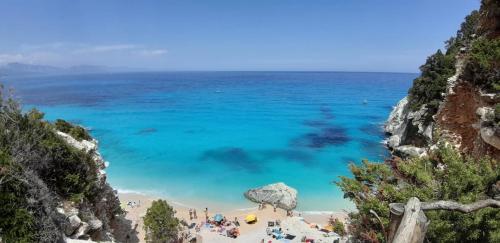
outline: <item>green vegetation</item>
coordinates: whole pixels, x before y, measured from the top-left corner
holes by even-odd
[[[364,161],[362,165],[358,166],[351,164],[350,169],[355,178],[342,177],[338,184],[344,192],[346,197],[354,202],[359,212],[351,214],[351,233],[357,238],[365,242],[385,242],[384,233],[381,224],[387,229],[389,222],[389,204],[394,202],[405,203],[411,197],[417,197],[422,201],[450,200],[465,203],[471,203],[490,196],[490,188],[500,177],[500,165],[494,160],[488,158],[474,159],[463,155],[449,147],[442,146],[428,157],[410,159],[396,162],[393,169],[387,164]],[[430,225],[426,237],[431,242],[500,242],[500,210],[491,208],[485,208],[469,214],[445,211],[427,211],[426,214],[430,221]],[[379,222],[370,210],[374,211],[380,218],[382,222]]]
[[[0,220],[0,234],[5,242],[32,242],[34,239],[33,229],[34,219],[32,214],[25,208],[20,208],[19,205],[27,205],[26,199],[24,196],[27,191],[27,189],[23,182],[14,176],[20,169],[12,166],[8,155],[2,151],[0,151],[0,177],[2,180],[0,183],[0,201],[2,205],[0,207],[0,214],[3,220]]]
[[[462,48],[466,48],[473,39],[474,34],[476,30],[479,19],[479,15],[478,11],[473,11],[470,15],[466,17],[464,23],[462,23],[461,28],[457,33],[456,37],[450,38],[446,43],[446,52],[444,53],[440,50],[428,57],[426,63],[420,67],[421,75],[415,79],[412,87],[409,91],[409,101],[410,109],[414,111],[420,109],[422,105],[427,105],[429,118],[436,113],[440,102],[444,99],[442,95],[446,90],[447,81],[455,72],[456,57],[460,52]]]
[[[424,65],[420,67],[422,73],[421,76],[414,80],[413,86],[409,91],[410,108],[415,111],[419,109],[422,105],[427,104],[430,113],[434,114],[436,113],[440,102],[443,98],[442,94],[446,91],[447,79],[453,75],[455,71],[455,59],[454,55],[448,54],[443,54],[439,49],[435,54],[429,57]]]
[[[465,76],[474,84],[490,92],[500,92],[500,39],[495,39],[479,38],[473,42],[470,51],[465,70]]]
[[[495,122],[497,125],[500,124],[500,103],[498,104],[496,104],[494,108],[495,108],[494,112],[495,118],[494,117]]]
[[[5,98],[0,87],[0,214],[2,218],[0,222],[0,235],[5,242],[57,242],[62,237],[64,217],[56,212],[57,202],[61,200],[71,200],[78,203],[92,204],[97,184],[97,168],[91,154],[76,149],[68,144],[55,133],[55,126],[43,120],[43,113],[34,109],[26,113],[22,112],[19,104],[11,98]]]
[[[74,138],[79,141],[86,140],[91,140],[92,138],[88,132],[82,127],[80,126],[76,126],[66,121],[61,119],[57,119],[54,125],[56,129],[62,132],[66,133],[70,135]]]
[[[179,220],[175,218],[173,209],[166,201],[162,200],[157,200],[152,203],[151,207],[147,209],[147,212],[144,218],[144,229],[146,232],[146,241],[149,242],[162,242],[160,243],[174,242],[177,238],[179,227]]]
[[[333,226],[333,232],[334,232],[341,236],[345,236],[347,234],[346,229],[344,223],[341,223],[343,222],[336,218],[332,220],[329,220],[329,224]]]

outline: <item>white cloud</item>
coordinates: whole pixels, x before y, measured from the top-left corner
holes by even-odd
[[[91,44],[63,42],[54,42],[52,43],[30,44],[23,44],[16,48],[12,48],[7,52],[0,52],[0,65],[15,62],[34,64],[61,66],[80,65],[80,64],[101,65],[112,66],[131,65],[130,57],[134,57],[141,58],[141,61],[148,63],[148,59],[158,61],[158,58],[162,57],[168,52],[165,48],[149,47],[145,45],[117,43],[118,44]]]
[[[82,48],[77,49],[72,52],[77,53],[95,53],[102,52],[121,51],[138,49],[140,47],[139,46],[131,44],[115,44],[113,45],[101,45],[89,46]]]
[[[0,54],[0,64],[5,64],[13,62],[23,62],[25,59],[24,55],[17,53],[19,54]]]
[[[162,56],[166,54],[167,54],[168,51],[165,49],[142,49],[144,50],[139,50],[137,53],[142,56],[150,57],[153,56]]]

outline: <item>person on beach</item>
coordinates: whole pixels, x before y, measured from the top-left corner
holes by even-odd
[[[263,200],[261,200],[262,210],[265,209],[265,204]]]
[[[275,213],[277,210],[277,203],[273,203],[273,209]]]
[[[193,212],[191,208],[189,210],[189,216],[190,220],[193,220]]]
[[[204,213],[205,211],[205,216],[207,223],[209,221],[208,210],[208,208],[205,208]]]
[[[197,219],[197,214],[196,209],[193,209],[193,218],[196,219]]]

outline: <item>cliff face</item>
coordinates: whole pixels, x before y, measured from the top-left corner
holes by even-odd
[[[63,228],[65,237],[72,239],[92,239],[102,241],[114,241],[115,239],[111,226],[116,216],[120,215],[120,203],[117,197],[116,191],[107,183],[105,171],[107,164],[98,151],[98,143],[95,139],[78,141],[70,135],[59,131],[55,132],[70,145],[75,148],[91,155],[96,165],[97,173],[95,190],[93,190],[92,200],[87,201],[80,203],[76,203],[64,200],[59,202],[56,211],[64,216]]]
[[[456,36],[447,42],[447,49],[444,55],[439,51],[428,59],[427,63],[421,67],[422,75],[414,81],[414,85],[410,90],[409,95],[400,101],[391,113],[385,127],[385,131],[389,136],[386,143],[393,153],[401,157],[420,156],[427,154],[429,150],[435,148],[436,143],[443,140],[459,148],[462,152],[476,156],[488,155],[496,159],[500,159],[500,131],[498,119],[498,105],[500,101],[499,84],[500,76],[499,59],[500,47],[499,32],[500,7],[498,1],[489,1],[485,0],[479,12],[473,12],[462,25]],[[447,65],[453,65],[453,72],[445,71]]]
[[[81,127],[60,120],[54,124],[43,119],[43,114],[35,109],[25,113],[12,98],[5,98],[1,88],[0,90],[0,242],[63,242],[69,239],[77,239],[103,241],[114,241],[114,227],[121,217],[122,213],[116,193],[106,182],[105,163],[98,151],[97,142]],[[65,133],[59,130],[70,131]]]

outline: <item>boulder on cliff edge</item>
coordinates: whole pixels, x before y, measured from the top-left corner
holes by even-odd
[[[274,204],[278,207],[286,210],[290,210],[294,209],[297,205],[297,190],[288,186],[281,182],[280,183],[270,184],[262,187],[251,189],[244,193],[245,197],[254,202],[258,203],[262,202],[274,205]]]

